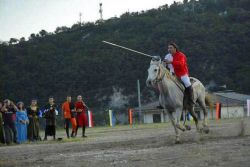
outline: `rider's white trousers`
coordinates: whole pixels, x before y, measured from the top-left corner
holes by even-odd
[[[181,75],[181,79],[184,84],[186,88],[190,86],[191,86],[191,84],[189,76],[187,74],[182,76]]]

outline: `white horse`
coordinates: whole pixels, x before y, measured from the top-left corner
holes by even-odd
[[[160,59],[151,59],[150,66],[148,70],[148,77],[146,82],[147,86],[150,86],[158,89],[160,94],[159,97],[159,101],[160,105],[164,108],[165,113],[167,113],[169,118],[170,119],[175,130],[176,138],[175,142],[179,144],[180,140],[178,129],[183,130],[181,131],[189,130],[187,126],[185,127],[180,124],[181,115],[184,110],[184,108],[188,110],[192,116],[195,122],[197,131],[201,133],[201,130],[196,113],[194,111],[194,107],[187,104],[183,107],[184,90],[184,86],[178,81],[176,77],[171,75],[168,69],[166,69]],[[202,109],[204,114],[203,125],[203,132],[208,133],[209,131],[207,123],[207,118],[206,103],[208,100],[206,96],[205,88],[203,85],[198,79],[190,77],[192,84],[194,92],[194,101],[198,103]],[[174,112],[177,115],[174,118]]]

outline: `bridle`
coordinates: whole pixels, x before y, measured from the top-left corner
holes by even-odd
[[[156,78],[155,82],[157,83],[162,82],[163,79],[167,72],[165,69],[164,72],[162,72],[163,70],[160,64],[157,66],[159,67]]]
[[[182,87],[176,82],[178,82],[175,77],[171,75],[171,74],[166,71],[168,70],[163,68],[161,63],[160,62],[157,66],[159,67],[159,69],[157,73],[156,80],[155,78],[155,83],[159,83],[163,81],[161,80],[163,80],[165,76],[169,79],[173,81],[179,88],[182,92],[183,91]]]

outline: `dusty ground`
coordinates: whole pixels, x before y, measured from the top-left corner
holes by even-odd
[[[87,129],[88,138],[65,139],[62,141],[53,141],[7,146],[0,146],[0,166],[78,166],[98,166],[102,167],[109,166],[145,166],[180,166],[193,167],[202,166],[206,167],[215,166],[225,166],[229,167],[250,166],[250,119],[245,119],[243,123],[239,120],[210,121],[210,132],[208,135],[204,134],[198,134],[193,125],[191,131],[181,133],[181,137],[182,143],[178,145],[174,144],[174,131],[170,124],[166,123],[162,124],[136,125],[133,127],[125,126],[121,126],[113,128],[108,127],[102,128],[95,128]],[[64,136],[64,132],[60,131],[58,136]]]

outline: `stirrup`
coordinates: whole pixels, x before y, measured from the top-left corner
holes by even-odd
[[[155,107],[158,109],[165,109],[160,105]]]
[[[196,103],[194,100],[194,99],[189,98],[188,100],[188,104],[191,105],[195,105]]]

